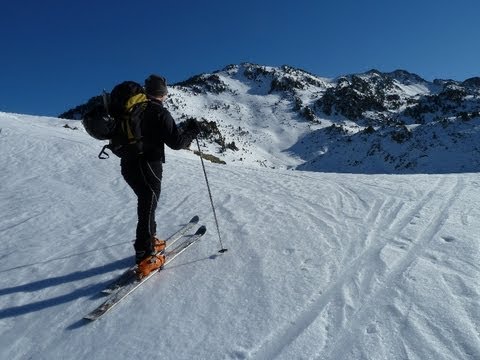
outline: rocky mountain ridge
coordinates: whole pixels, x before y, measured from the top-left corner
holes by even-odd
[[[343,76],[333,79],[323,78],[289,66],[275,67],[245,63],[237,65],[230,65],[216,72],[198,75],[172,86],[166,106],[177,120],[194,117],[201,122],[204,130],[203,149],[223,162],[316,171],[382,173],[414,173],[475,172],[480,170],[480,148],[478,144],[480,125],[480,76],[463,81],[445,80],[426,81],[417,75],[401,70],[385,73],[375,70]],[[87,110],[102,99],[97,96],[86,103],[59,116],[80,119]]]

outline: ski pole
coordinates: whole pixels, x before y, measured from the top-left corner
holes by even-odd
[[[199,154],[203,171],[207,187],[211,205],[213,212],[215,222],[218,236],[221,248],[218,253],[223,253],[227,251],[229,250],[225,248],[224,248],[222,243],[217,216],[216,217],[216,212],[211,192],[207,175],[203,159],[203,155],[200,146],[198,138],[196,137],[195,139],[196,141]]]

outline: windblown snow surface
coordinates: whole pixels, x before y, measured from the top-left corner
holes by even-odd
[[[132,244],[136,223],[136,198],[121,177],[117,158],[102,161],[95,158],[102,144],[90,138],[76,121],[0,113],[0,359],[422,359],[480,359],[480,180],[477,174],[427,175],[376,175],[320,173],[206,164],[223,241],[229,252],[218,254],[220,247],[199,159],[189,151],[168,151],[161,197],[157,217],[159,235],[167,236],[197,213],[209,229],[201,242],[186,252],[101,319],[92,323],[81,318],[105,300],[100,291],[134,262]],[[80,130],[63,128],[65,123]]]

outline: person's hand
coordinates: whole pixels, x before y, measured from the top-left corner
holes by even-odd
[[[196,137],[201,131],[200,125],[194,118],[190,118],[186,120],[185,129],[185,131],[194,137]]]

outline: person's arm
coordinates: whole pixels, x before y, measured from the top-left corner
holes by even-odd
[[[181,132],[178,128],[174,120],[168,111],[164,111],[159,114],[161,123],[163,128],[161,132],[162,139],[165,144],[172,149],[175,150],[183,149],[188,147],[198,134],[200,130],[198,123],[192,119],[187,120],[186,125]]]

